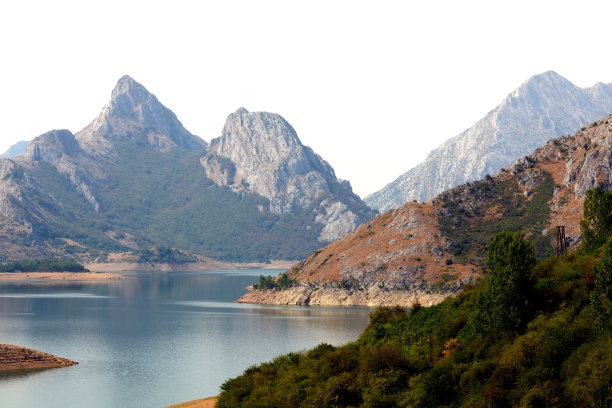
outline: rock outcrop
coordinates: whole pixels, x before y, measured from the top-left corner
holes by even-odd
[[[0,371],[26,370],[50,368],[55,368],[72,366],[79,363],[65,358],[58,357],[32,349],[4,344],[0,344]]]
[[[580,88],[554,72],[550,71],[532,77],[514,91],[498,106],[470,128],[459,135],[448,140],[429,154],[426,161],[413,168],[379,191],[365,198],[366,204],[381,211],[399,207],[408,201],[416,200],[424,202],[447,189],[466,182],[483,178],[487,174],[494,174],[502,168],[508,166],[522,156],[527,155],[550,139],[575,133],[583,125],[606,115],[612,112],[612,84],[599,83],[590,88]]]
[[[241,108],[228,117],[220,137],[211,141],[208,151],[201,161],[206,171],[207,176],[220,186],[230,186],[235,192],[244,191],[254,192],[270,200],[270,211],[278,215],[307,209],[316,213],[316,222],[324,226],[319,238],[322,241],[332,241],[346,234],[375,214],[353,192],[349,183],[336,178],[333,168],[310,148],[302,144],[292,126],[280,115],[267,112],[251,112]]]

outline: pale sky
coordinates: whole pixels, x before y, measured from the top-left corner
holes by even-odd
[[[125,73],[135,78],[177,115],[187,129],[207,141],[219,136],[227,116],[241,106],[251,111],[264,110],[280,114],[294,126],[301,140],[331,164],[339,178],[348,179],[361,197],[376,191],[422,161],[430,150],[471,126],[532,75],[552,69],[577,85],[585,88],[599,82],[612,82],[612,1],[354,1],[132,1],[128,0],[84,1],[22,1],[0,2],[0,153],[19,140],[29,140],[51,129],[66,128],[76,133],[94,119],[108,101],[115,83]]]

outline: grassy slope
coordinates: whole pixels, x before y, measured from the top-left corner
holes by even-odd
[[[357,341],[338,348],[323,344],[312,350],[278,357],[274,361],[250,368],[242,375],[224,383],[217,407],[226,407],[432,407],[436,406],[465,407],[555,406],[580,407],[610,406],[612,378],[612,339],[609,320],[606,330],[595,330],[592,311],[589,305],[589,292],[593,290],[592,256],[570,255],[560,262],[550,258],[534,267],[533,276],[536,282],[532,300],[536,306],[524,332],[505,332],[474,334],[470,320],[481,288],[470,288],[436,306],[417,309],[407,315],[401,310],[380,309],[371,315],[371,324]]]

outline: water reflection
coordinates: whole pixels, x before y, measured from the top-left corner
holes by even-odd
[[[55,407],[162,406],[216,394],[220,385],[228,378],[237,375],[250,365],[270,360],[280,354],[310,348],[322,342],[341,344],[357,338],[367,324],[367,308],[345,308],[253,305],[232,303],[246,292],[245,287],[257,281],[262,270],[241,271],[155,274],[138,274],[119,281],[95,282],[27,282],[0,284],[0,342],[30,347],[78,361],[78,366],[15,377],[0,376],[0,394],[6,406],[32,407],[37,406]],[[263,274],[277,275],[279,271],[263,271]]]

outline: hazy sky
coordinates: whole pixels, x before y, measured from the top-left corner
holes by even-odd
[[[242,106],[252,111],[264,110],[281,114],[293,125],[303,143],[310,146],[333,166],[338,177],[349,180],[362,197],[377,190],[423,160],[431,149],[472,125],[532,75],[552,69],[583,88],[598,82],[612,82],[612,56],[611,49],[612,1],[330,1],[114,1],[35,1],[19,0],[0,4],[0,113],[0,153],[19,140],[29,140],[51,129],[66,128],[75,132],[86,126],[109,100],[112,89],[122,74],[129,74],[174,111],[188,130],[208,141],[219,136],[227,115]]]

